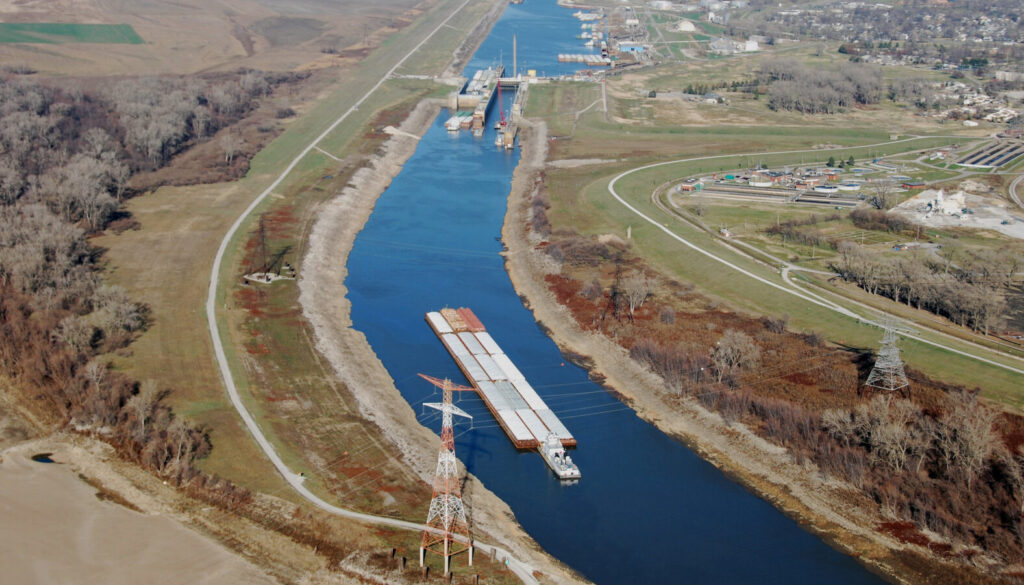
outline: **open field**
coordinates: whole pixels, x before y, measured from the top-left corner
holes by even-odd
[[[830,156],[845,159],[852,155],[858,161],[893,154],[974,140],[974,135],[960,135],[960,130],[929,121],[915,122],[914,132],[900,132],[901,137],[930,134],[941,135],[954,130],[958,133],[953,138],[923,138],[910,144],[890,140],[891,130],[870,122],[877,111],[854,111],[843,115],[816,117],[772,112],[755,100],[762,109],[753,114],[733,105],[693,103],[677,98],[646,98],[631,90],[624,93],[618,83],[609,81],[608,95],[609,109],[607,122],[600,103],[577,118],[577,112],[601,97],[599,85],[586,83],[540,85],[532,89],[528,113],[544,119],[552,128],[551,160],[578,158],[615,158],[623,156],[646,159],[683,152],[697,156],[718,154],[731,151],[755,153],[759,151],[808,150],[793,157],[777,157],[753,155],[695,165],[693,172],[715,171],[781,163],[797,165],[825,162]],[[574,140],[563,140],[575,123]],[[851,148],[858,144],[871,146]]]
[[[327,67],[358,62],[394,33],[407,27],[428,7],[419,0],[386,0],[369,5],[357,1],[299,0],[272,2],[261,0],[187,0],[171,3],[148,0],[83,0],[79,2],[40,0],[29,3],[0,0],[0,15],[14,30],[32,23],[62,22],[58,26],[84,34],[88,31],[107,31],[95,38],[112,38],[112,26],[135,31],[144,43],[140,45],[108,44],[20,44],[28,41],[0,42],[0,62],[29,65],[43,74],[68,75],[180,74],[245,67],[269,70]]]
[[[51,23],[0,23],[0,43],[35,43],[52,44],[75,43],[132,44],[143,44],[143,40],[130,25],[124,25]]]

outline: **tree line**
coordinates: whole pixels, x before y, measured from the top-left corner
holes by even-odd
[[[831,268],[843,279],[853,283],[870,293],[885,296],[895,301],[943,316],[960,325],[987,334],[1003,326],[1008,308],[1006,293],[1024,264],[1024,259],[1010,248],[969,250],[953,239],[948,240],[932,256],[915,249],[900,257],[888,257],[850,241],[833,239],[814,226],[822,219],[815,214],[805,218],[782,221],[764,228],[766,233],[797,244],[834,248],[839,254]],[[867,230],[913,234],[913,224],[901,217],[888,214],[879,209],[857,209],[850,212],[850,218],[856,227]],[[838,219],[837,214],[824,219],[829,221]]]
[[[958,324],[986,334],[1002,326],[1008,306],[1005,291],[1024,261],[1011,250],[967,250],[955,243],[946,243],[940,251],[941,259],[915,254],[891,259],[849,241],[842,241],[837,246],[839,256],[832,268],[845,280],[853,283],[870,293],[882,295],[896,301],[944,316]]]
[[[880,68],[843,62],[835,70],[823,70],[810,67],[794,59],[771,59],[762,65],[759,75],[762,84],[770,84],[768,92],[770,108],[774,110],[789,110],[812,114],[824,113],[829,114],[837,113],[851,107],[878,103],[883,96],[885,88]]]
[[[276,84],[286,79],[252,71],[201,78],[149,78],[122,80],[106,88],[86,90],[72,82],[59,87],[29,80],[0,79],[0,375],[36,420],[45,426],[91,434],[115,446],[122,455],[181,485],[201,476],[193,464],[212,449],[205,430],[175,415],[165,400],[168,391],[148,382],[143,384],[111,370],[102,356],[126,346],[147,325],[147,309],[131,300],[124,289],[102,283],[99,251],[88,243],[88,236],[105,228],[118,211],[133,172],[156,169],[168,163],[175,154],[237,120]]]

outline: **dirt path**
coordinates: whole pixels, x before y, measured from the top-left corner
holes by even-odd
[[[682,408],[670,402],[662,381],[630,358],[623,348],[602,335],[581,330],[565,307],[559,304],[546,286],[544,275],[556,270],[544,255],[535,253],[536,242],[527,228],[530,210],[529,202],[537,184],[547,153],[546,126],[542,123],[527,122],[522,123],[523,157],[514,175],[508,209],[503,230],[503,241],[507,247],[506,266],[514,287],[560,347],[592,359],[595,373],[605,377],[607,387],[615,389],[638,414],[665,432],[680,439],[704,458],[835,546],[857,557],[872,569],[900,582],[914,582],[913,573],[893,553],[907,548],[872,529],[883,519],[872,509],[856,506],[861,496],[849,486],[822,479],[821,475],[795,462],[783,448],[763,440],[741,425],[726,425],[720,417],[705,410],[690,398]]]
[[[1024,204],[1020,198],[1017,191],[1021,183],[1024,178],[1024,174],[1016,178],[1011,184],[1009,188],[1009,193],[1012,199],[1020,208],[1024,209]]]

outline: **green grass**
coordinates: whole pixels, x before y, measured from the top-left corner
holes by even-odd
[[[594,172],[577,169],[548,173],[549,192],[574,195],[559,195],[551,212],[553,226],[566,225],[588,234],[625,233],[628,226],[632,229],[634,251],[660,270],[681,280],[693,282],[712,298],[724,299],[732,306],[757,314],[777,315],[788,312],[797,328],[822,332],[837,343],[864,349],[877,346],[878,330],[725,267],[720,263],[688,248],[638,217],[612,198],[607,189],[609,179],[617,172],[640,165],[640,160],[625,165],[616,165],[619,169],[604,167],[596,177]],[[638,209],[689,241],[773,282],[783,284],[776,271],[741,256],[723,246],[711,235],[685,224],[657,209],[650,200],[652,189],[666,182],[690,174],[702,166],[705,171],[742,166],[738,158],[726,157],[718,160],[668,164],[625,177],[616,184],[616,190]],[[906,340],[904,350],[908,363],[934,377],[969,386],[980,386],[988,396],[1016,407],[1024,406],[1024,395],[1020,392],[1019,375],[917,341]],[[921,143],[935,144],[947,139],[926,138],[902,143],[885,145],[885,150],[921,148]],[[763,157],[772,165],[794,164],[794,155],[770,155]],[[954,347],[964,347],[959,341],[940,338],[932,333],[922,333],[926,337]],[[864,157],[858,148],[828,151],[846,156]],[[989,356],[998,362],[1013,363],[1007,359]]]
[[[252,232],[259,215],[283,204],[294,205],[296,212],[313,206],[342,189],[349,178],[338,174],[339,163],[316,152],[306,155],[275,191],[284,198],[269,197],[258,207],[232,239],[224,259],[217,295],[219,305],[229,308],[218,312],[219,333],[224,343],[227,359],[243,400],[290,469],[306,472],[308,488],[329,499],[345,498],[348,505],[370,511],[385,512],[373,486],[350,494],[342,473],[332,469],[321,473],[307,454],[311,451],[326,461],[340,461],[341,453],[355,446],[361,456],[345,463],[372,468],[382,466],[386,477],[384,485],[396,488],[397,512],[403,516],[420,507],[417,478],[402,476],[406,472],[378,448],[357,446],[373,435],[373,429],[361,429],[350,400],[318,357],[304,326],[287,317],[250,320],[233,297],[243,268],[242,247]],[[412,27],[416,32],[387,43],[361,63],[348,79],[254,158],[245,182],[253,194],[284,168],[306,143],[348,108],[396,60],[447,14],[441,10]],[[430,82],[398,79],[383,84],[372,97],[323,139],[318,146],[340,158],[353,154],[370,154],[379,146],[375,143],[365,153],[367,126],[381,111],[401,105],[406,108],[425,96],[446,94],[449,89]],[[423,64],[425,71],[441,73],[441,55],[450,55],[458,38],[438,33],[402,70]],[[316,412],[305,417],[317,430],[306,429],[281,410],[275,399],[283,393],[312,401]],[[295,284],[286,282],[267,287],[268,301],[278,315],[286,315],[298,302]],[[245,346],[256,338],[273,350],[272,354],[251,356]],[[469,15],[461,13],[452,22],[468,28]],[[305,242],[298,238],[288,243],[297,251]],[[297,252],[289,259],[297,267],[302,257]],[[331,423],[340,425],[323,432]],[[444,47],[438,52],[435,43]]]
[[[143,40],[130,25],[56,23],[0,23],[0,43],[30,43],[53,44],[76,43],[126,44],[143,44]]]
[[[600,87],[592,83],[581,83],[571,82],[554,84],[538,85],[530,87],[526,108],[532,118],[543,118],[548,125],[549,134],[555,136],[564,136],[572,132],[576,112],[583,110],[601,97]],[[600,103],[589,111],[600,112]]]
[[[716,36],[721,36],[725,29],[720,26],[705,22],[696,22],[697,26],[701,29],[708,34]]]
[[[693,282],[710,297],[755,314],[790,314],[797,328],[822,332],[833,341],[863,349],[877,347],[878,330],[742,274],[692,250],[630,212],[607,193],[608,182],[616,173],[650,163],[708,156],[705,160],[669,163],[624,177],[616,185],[617,191],[642,212],[684,238],[772,282],[783,285],[776,270],[754,262],[723,246],[714,236],[683,223],[655,207],[649,198],[656,187],[689,176],[751,167],[759,163],[772,167],[824,163],[830,155],[841,161],[853,156],[859,166],[875,157],[900,155],[955,143],[968,144],[980,138],[927,136],[910,140],[889,141],[890,127],[847,118],[794,116],[765,110],[761,114],[771,125],[742,125],[712,118],[700,126],[653,122],[642,124],[608,123],[599,112],[591,111],[579,119],[574,140],[551,142],[550,158],[600,158],[627,161],[599,166],[547,170],[546,178],[553,205],[548,215],[554,227],[571,227],[584,234],[617,234],[623,237],[631,227],[634,251],[656,268],[678,280]],[[987,396],[1018,408],[1024,404],[1019,375],[918,341],[906,340],[903,347],[908,363],[931,376],[970,387],[981,386]],[[635,97],[641,89],[686,87],[687,80],[744,78],[758,62],[752,57],[716,64],[672,65],[657,69],[640,81],[621,83],[618,88]],[[780,215],[796,216],[805,213],[782,206],[783,212],[766,207],[752,210],[718,209],[708,201],[709,213],[701,220],[715,232],[720,223],[734,227],[745,219],[757,229]],[[819,267],[823,250],[789,245],[760,235],[751,243],[776,256],[808,259],[813,253]],[[528,103],[527,115],[552,116],[561,109],[546,100],[573,101],[568,89],[548,88]],[[656,100],[631,97],[609,99],[612,116],[634,119],[646,117],[643,107],[656,107]],[[1019,363],[926,330],[922,337],[953,347],[973,351],[996,361],[1019,367]],[[903,174],[943,181],[957,172],[915,166]],[[894,105],[878,108],[892,126],[906,129],[907,113]],[[865,232],[866,243],[880,245],[893,239]],[[946,133],[944,127],[904,131],[900,134]],[[842,234],[849,226],[844,220],[822,228]],[[774,152],[787,150],[804,151],[787,154],[729,155],[738,152]],[[817,144],[841,144],[842,148],[812,150]],[[826,66],[827,58],[806,58]],[[823,216],[835,210],[814,209]],[[955,331],[956,337],[968,337],[967,332]],[[858,308],[866,316],[874,313]],[[855,238],[862,234],[849,229]]]

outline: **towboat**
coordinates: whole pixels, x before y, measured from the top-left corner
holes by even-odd
[[[561,480],[577,480],[581,478],[581,474],[579,469],[565,450],[560,439],[554,433],[550,433],[543,444],[538,447],[540,453],[548,465]]]

